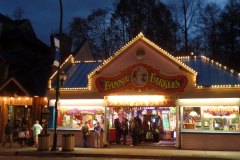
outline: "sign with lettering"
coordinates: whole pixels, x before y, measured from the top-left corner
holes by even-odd
[[[96,87],[99,93],[113,94],[122,92],[126,90],[133,90],[139,92],[146,91],[147,89],[150,90],[155,90],[160,92],[169,94],[174,93],[184,93],[189,81],[187,77],[188,76],[182,75],[171,76],[162,74],[159,69],[157,69],[151,66],[146,64],[139,63],[134,65],[130,66],[122,71],[120,71],[120,74],[116,76],[110,77],[98,77],[95,82]]]
[[[176,106],[176,105],[175,101],[140,101],[142,100],[136,101],[112,101],[108,100],[107,103],[108,101],[108,106],[167,106],[165,107],[169,106],[173,106],[172,107]]]
[[[60,114],[63,115],[101,115],[103,113],[103,109],[97,108],[99,109],[86,109],[70,108],[61,108],[60,110]]]
[[[239,113],[239,107],[235,106],[227,106],[225,107],[203,107],[203,113],[209,114],[213,116],[231,116],[229,115],[233,114]]]

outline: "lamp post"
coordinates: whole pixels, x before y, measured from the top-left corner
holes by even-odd
[[[60,4],[60,32],[59,30],[60,35],[59,44],[60,42],[59,53],[59,63],[57,75],[57,82],[56,95],[55,110],[54,127],[53,144],[53,148],[52,146],[51,151],[56,151],[60,149],[57,146],[57,133],[58,117],[58,105],[60,108],[59,99],[60,99],[59,92],[59,83],[60,71],[61,55],[61,47],[62,31],[62,2],[63,1],[59,0]]]

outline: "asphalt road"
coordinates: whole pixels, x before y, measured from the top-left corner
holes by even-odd
[[[0,160],[17,160],[15,159],[20,160],[66,160],[66,158],[68,158],[68,160],[144,160],[142,159],[137,159],[121,158],[104,158],[98,157],[100,158],[93,157],[44,157],[46,156],[41,157],[25,156],[0,156]],[[182,159],[184,158],[180,158],[174,157],[176,158],[159,159],[157,160],[196,160],[196,158],[188,158],[186,159],[187,158]],[[205,160],[227,160],[225,159],[219,159],[213,158],[215,159],[202,159]],[[151,159],[143,159],[146,160],[153,160]],[[197,158],[197,160],[201,160],[199,159]]]

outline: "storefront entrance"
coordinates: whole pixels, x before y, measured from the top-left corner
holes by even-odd
[[[17,127],[19,127],[19,125],[24,124],[25,127],[29,129],[32,125],[32,106],[11,106],[13,105],[9,106],[9,119],[10,119],[12,123],[13,121],[14,128],[13,135],[13,139],[17,139],[18,137]]]
[[[132,145],[132,130],[131,132],[132,119],[139,123],[138,135],[137,137],[138,145],[141,141],[141,145],[154,146],[176,146],[176,107],[132,107],[134,106],[122,107],[112,106],[107,108],[107,120],[109,124],[108,136],[109,138],[109,144],[115,145],[120,144],[119,145],[124,143],[123,138],[123,134],[119,144],[116,139],[116,132],[118,132],[118,128],[117,130],[115,125],[119,123],[115,121],[120,121],[121,133],[122,134],[123,124],[125,120],[127,123],[127,127],[128,133],[126,143],[126,145]]]

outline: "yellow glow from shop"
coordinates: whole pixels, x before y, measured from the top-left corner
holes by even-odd
[[[163,101],[163,96],[149,96],[145,95],[147,96],[108,96],[109,101]]]
[[[66,109],[64,108],[70,109],[74,109],[74,108],[86,110],[91,109],[104,109],[104,107],[100,106],[60,106],[60,109]]]
[[[234,118],[237,116],[234,114],[227,116],[215,116],[208,114],[205,113],[204,116],[204,118]]]

